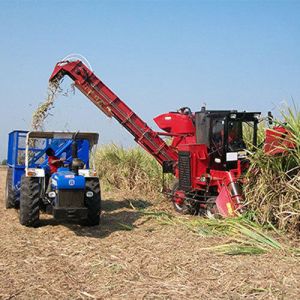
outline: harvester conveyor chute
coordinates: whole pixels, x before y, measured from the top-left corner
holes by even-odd
[[[101,110],[109,117],[113,117],[134,136],[136,142],[152,155],[161,165],[164,162],[172,162],[178,160],[177,151],[168,146],[159,136],[157,132],[153,131],[149,126],[112,91],[81,61],[77,60],[78,61],[65,61],[57,63],[49,81],[61,80],[67,74],[74,82],[76,87],[96,105]]]

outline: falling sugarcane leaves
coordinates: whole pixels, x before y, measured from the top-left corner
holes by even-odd
[[[44,121],[48,116],[50,111],[54,106],[55,99],[58,93],[62,92],[61,88],[60,87],[60,82],[57,80],[50,82],[48,87],[47,96],[44,102],[39,105],[37,109],[33,114],[32,119],[32,128],[34,131],[43,130]]]
[[[39,105],[35,112],[33,113],[32,120],[32,125],[31,123],[32,130],[36,131],[40,130],[40,131],[44,130],[44,123],[47,117],[52,115],[50,111],[54,108],[54,104],[56,99],[58,95],[61,95],[66,97],[70,95],[75,93],[75,88],[74,84],[71,84],[71,87],[65,91],[61,88],[61,81],[57,80],[52,80],[54,81],[49,82],[47,94],[45,101]]]

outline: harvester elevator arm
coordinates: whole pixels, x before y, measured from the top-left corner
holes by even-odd
[[[159,137],[158,133],[154,131],[131,109],[112,91],[84,64],[79,60],[75,61],[65,61],[57,63],[49,81],[60,81],[67,74],[74,82],[75,86],[97,106],[101,110],[109,117],[113,117],[134,136],[136,142],[140,145],[147,151],[161,164],[165,161],[177,161],[178,157],[176,151],[171,148]]]

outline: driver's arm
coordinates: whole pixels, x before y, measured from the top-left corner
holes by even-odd
[[[49,162],[49,164],[56,165],[61,165],[65,159],[64,158],[58,159],[60,158],[54,158],[56,159],[51,159]]]

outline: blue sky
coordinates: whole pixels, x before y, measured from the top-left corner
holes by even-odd
[[[194,112],[206,103],[208,109],[234,109],[266,112],[293,98],[296,103],[300,103],[300,1],[115,1],[2,1],[0,2],[1,70],[0,93],[1,99],[0,160],[6,156],[7,134],[14,129],[29,129],[32,112],[45,97],[48,79],[56,62],[70,53],[80,53],[88,59],[97,75],[149,124],[154,126],[153,118],[161,113],[174,110],[182,106],[190,106]],[[101,143],[115,142],[126,146],[133,145],[133,138],[114,120],[110,120],[77,90],[75,96],[58,98],[53,112],[54,116],[46,121],[46,130],[75,130],[99,132]]]

